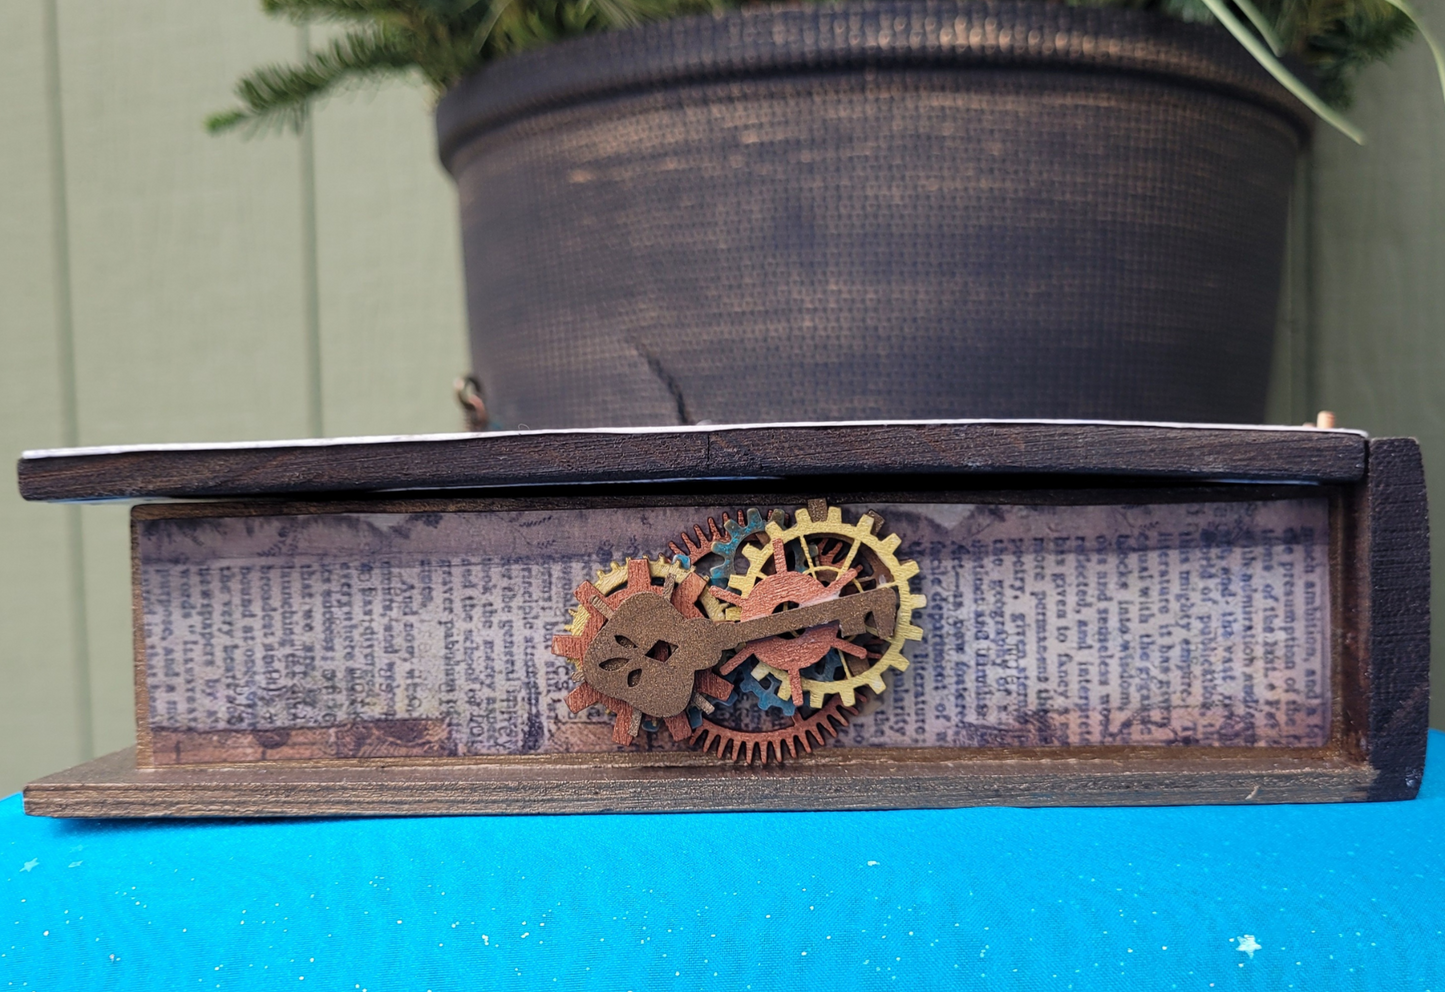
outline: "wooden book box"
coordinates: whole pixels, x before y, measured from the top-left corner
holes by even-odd
[[[1425,488],[1417,443],[1333,430],[1096,423],[958,421],[559,431],[27,452],[18,469],[27,500],[132,500],[137,746],[28,785],[26,812],[52,816],[273,816],[868,808],[986,804],[1069,805],[1365,801],[1413,798],[1421,781],[1427,725],[1430,585]]]

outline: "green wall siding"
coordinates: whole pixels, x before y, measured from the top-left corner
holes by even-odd
[[[460,426],[449,383],[467,365],[454,190],[435,162],[427,93],[417,86],[364,91],[325,106],[306,135],[247,141],[206,136],[198,122],[227,102],[235,76],[258,62],[288,58],[304,43],[300,31],[260,16],[255,0],[7,0],[0,7],[0,438],[5,452],[59,445],[448,431]],[[1415,46],[1394,66],[1367,74],[1355,115],[1373,139],[1364,150],[1322,133],[1296,199],[1271,410],[1279,422],[1299,422],[1319,408],[1334,408],[1345,426],[1421,436],[1436,493],[1445,493],[1445,361],[1445,112],[1424,46]],[[22,504],[10,483],[0,494],[0,791],[133,740],[127,510],[118,506],[49,506]]]
[[[140,437],[163,441],[309,434],[307,340],[300,218],[305,200],[296,141],[219,141],[208,137],[197,124],[227,91],[236,73],[258,62],[288,57],[296,48],[296,31],[256,16],[249,1],[198,4],[187,0],[59,0],[58,9],[59,118],[62,122],[76,405],[79,444],[121,443]],[[133,735],[133,713],[123,704],[131,689],[128,539],[124,507],[82,509],[86,619],[94,746],[100,754],[127,744]]]
[[[1432,549],[1437,570],[1445,547],[1445,105],[1427,47],[1416,42],[1386,66],[1376,66],[1363,79],[1351,116],[1368,130],[1369,144],[1360,148],[1332,133],[1321,135],[1316,148],[1313,193],[1311,280],[1313,346],[1307,370],[1317,405],[1337,412],[1342,426],[1359,427],[1378,435],[1414,435],[1422,441],[1428,485],[1434,498]],[[1433,596],[1435,685],[1445,683],[1445,579],[1436,579]],[[1445,9],[1436,3],[1423,10],[1437,37],[1445,37]],[[1445,691],[1436,691],[1432,700],[1432,725],[1445,728]]]
[[[450,179],[437,163],[429,95],[422,89],[390,89],[331,104],[317,116],[315,126],[316,195],[321,404],[324,434],[341,436],[460,430],[463,422],[450,388],[455,377],[468,367],[456,197]]]
[[[34,3],[0,3],[0,150],[0,440],[6,451],[75,442],[72,402],[68,394],[70,350],[62,266],[65,252],[56,225],[57,168],[54,152],[50,26],[46,6]],[[29,774],[55,769],[85,756],[92,749],[81,590],[79,509],[24,504],[10,484],[0,487],[0,678],[0,789],[11,791]]]
[[[303,40],[296,29],[260,16],[256,0],[5,0],[0,7],[0,437],[9,458],[28,448],[81,444],[450,431],[461,427],[450,384],[467,366],[454,190],[435,161],[427,93],[420,87],[396,86],[328,105],[305,138],[210,138],[199,125],[207,113],[228,105],[235,77],[257,63],[292,57]],[[0,495],[0,791],[133,741],[127,508],[34,506],[18,500],[12,478]]]

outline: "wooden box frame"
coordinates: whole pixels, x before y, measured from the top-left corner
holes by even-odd
[[[273,816],[916,807],[966,805],[1080,805],[1355,801],[1413,798],[1422,776],[1428,711],[1429,559],[1423,470],[1415,441],[1322,430],[1027,422],[932,422],[546,432],[238,445],[97,449],[26,453],[19,466],[21,493],[30,499],[206,500],[135,507],[136,520],[196,513],[238,515],[390,508],[447,509],[694,504],[700,495],[748,504],[814,498],[851,501],[1104,502],[1146,493],[1151,501],[1329,495],[1334,719],[1329,744],[1320,748],[1167,748],[1132,746],[960,749],[827,749],[783,766],[733,767],[694,753],[587,754],[425,759],[358,759],[203,766],[150,765],[143,643],[137,622],[138,746],[33,782],[24,790],[27,813],[55,816]]]

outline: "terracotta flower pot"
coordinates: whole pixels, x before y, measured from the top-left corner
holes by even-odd
[[[588,37],[500,61],[448,93],[436,111],[441,158],[459,185],[473,357],[495,425],[540,427],[879,418],[1020,417],[1257,421],[1263,414],[1287,211],[1296,157],[1310,130],[1309,113],[1265,74],[1225,31],[1148,14],[1024,0],[1005,3],[887,2],[758,7]]]

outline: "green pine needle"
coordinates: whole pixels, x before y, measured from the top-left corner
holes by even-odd
[[[317,100],[362,81],[416,71],[439,94],[494,59],[564,38],[690,14],[741,6],[751,0],[260,0],[263,11],[297,24],[334,23],[348,26],[338,39],[309,53],[298,64],[262,66],[241,79],[235,88],[239,106],[211,115],[205,123],[210,132],[300,129]],[[1322,118],[1359,140],[1358,131],[1337,112],[1348,105],[1353,78],[1362,66],[1381,59],[1414,33],[1420,22],[1408,0],[1231,0],[1254,30],[1235,16],[1228,0],[1064,0],[1074,5],[1146,9],[1190,21],[1219,22],[1241,42],[1269,72]],[[1309,66],[1317,83],[1313,91],[1278,61],[1281,54],[1291,54]],[[1420,26],[1434,57],[1445,93],[1445,50]]]

